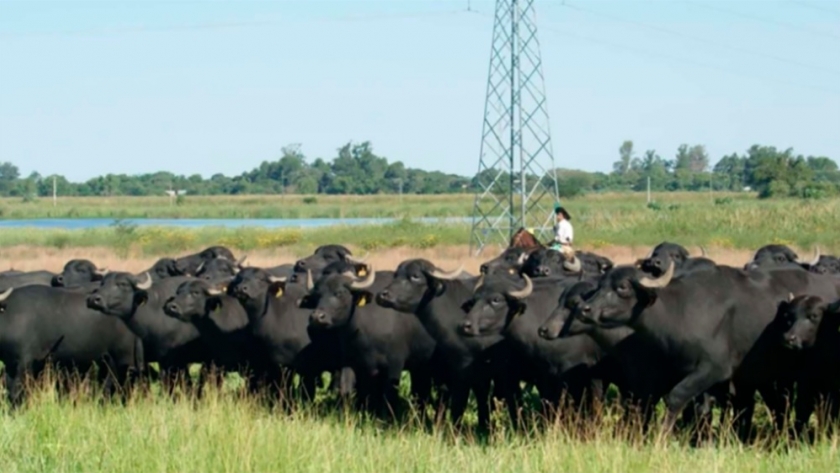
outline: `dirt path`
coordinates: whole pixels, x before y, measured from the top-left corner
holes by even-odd
[[[125,259],[119,258],[113,250],[106,248],[69,248],[61,249],[37,247],[13,247],[4,249],[0,255],[0,269],[34,270],[45,269],[59,272],[67,260],[77,258],[89,259],[99,266],[111,269],[136,272],[150,267],[157,259],[156,257],[136,256]],[[369,254],[367,260],[380,269],[393,269],[402,261],[413,258],[423,258],[428,259],[445,269],[453,269],[462,263],[465,270],[476,274],[481,263],[496,256],[498,250],[487,250],[481,257],[469,257],[467,246],[450,246],[424,250],[404,248],[381,250]],[[608,257],[618,264],[629,264],[649,254],[650,248],[636,247],[613,246],[596,249],[597,253]],[[284,250],[276,251],[259,251],[248,253],[247,264],[255,266],[271,266],[294,261],[300,257]],[[708,256],[721,264],[736,266],[742,266],[753,256],[753,251],[716,248],[708,248]],[[798,250],[802,258],[809,258],[812,254],[809,250]],[[689,248],[693,255],[700,255],[699,248]],[[363,255],[363,251],[356,251],[357,256]]]

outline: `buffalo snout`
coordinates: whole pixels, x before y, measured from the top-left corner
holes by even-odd
[[[313,311],[309,318],[309,321],[311,325],[319,326],[324,327],[329,325],[327,318],[327,314],[324,311],[318,310]]]
[[[795,334],[790,333],[784,335],[784,343],[786,347],[791,349],[798,350],[803,348],[803,344],[801,339]]]
[[[179,307],[174,301],[170,301],[165,304],[164,308],[164,312],[172,316],[179,316],[181,315],[181,311]]]
[[[479,327],[470,320],[466,320],[460,324],[460,329],[463,335],[470,336],[479,336]]]

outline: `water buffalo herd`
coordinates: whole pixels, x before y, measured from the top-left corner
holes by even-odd
[[[325,245],[294,264],[252,268],[221,246],[177,258],[165,258],[138,274],[103,269],[86,260],[70,260],[60,273],[11,271],[0,273],[0,360],[4,365],[8,401],[16,408],[26,399],[26,380],[51,366],[61,372],[89,373],[107,396],[124,396],[155,378],[168,393],[181,381],[197,389],[227,372],[239,372],[246,381],[245,389],[271,402],[310,402],[319,386],[375,415],[390,417],[403,402],[399,387],[404,372],[410,377],[410,398],[418,406],[448,413],[454,423],[462,422],[471,393],[475,396],[479,430],[489,429],[493,398],[503,401],[513,421],[521,426],[526,394],[537,393],[545,413],[571,408],[586,415],[606,400],[617,402],[625,414],[635,413],[645,428],[651,424],[660,400],[665,403],[663,427],[711,425],[713,408],[730,419],[740,438],[750,440],[757,393],[772,415],[773,428],[802,434],[815,422],[832,425],[840,411],[840,259],[818,254],[808,262],[783,245],[762,246],[742,268],[722,265],[665,241],[633,265],[615,265],[609,259],[589,252],[563,253],[549,249],[512,247],[481,265],[479,275],[443,269],[424,259],[405,260],[394,269],[376,269],[340,245]],[[202,365],[197,382],[187,374],[192,364]],[[324,373],[331,373],[332,385],[322,386]]]

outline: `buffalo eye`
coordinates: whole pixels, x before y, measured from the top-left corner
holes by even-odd
[[[412,282],[419,282],[421,281],[421,277],[420,276],[416,274],[412,274],[409,278]]]
[[[816,313],[809,313],[807,317],[810,321],[815,323],[818,322],[819,317],[818,316]]]
[[[503,302],[501,297],[497,295],[498,296],[494,296],[491,300],[491,304],[495,305],[499,305]]]

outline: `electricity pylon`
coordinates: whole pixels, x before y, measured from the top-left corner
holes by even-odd
[[[553,221],[553,204],[559,201],[540,50],[535,19],[534,0],[497,0],[489,67],[483,127],[470,244],[470,253],[479,254],[486,245],[493,243],[505,244],[519,227],[531,228],[541,241],[549,240]]]

